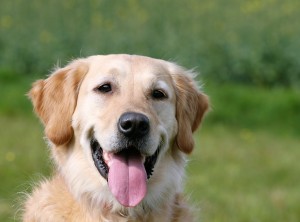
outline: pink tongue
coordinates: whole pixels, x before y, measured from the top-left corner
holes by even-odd
[[[146,194],[147,190],[147,184],[146,186],[147,177],[145,169],[143,164],[142,157],[139,155],[133,154],[129,155],[123,154],[113,154],[112,157],[108,177],[108,184],[110,189],[112,193],[121,205],[128,207],[133,207],[139,204]]]

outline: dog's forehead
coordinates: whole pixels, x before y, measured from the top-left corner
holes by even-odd
[[[168,71],[168,62],[147,57],[142,56],[128,55],[111,55],[107,56],[94,56],[89,59],[90,66],[88,74],[89,78],[100,79],[104,77],[111,77],[116,78],[122,80],[134,77],[137,81],[141,80],[149,82],[152,80],[156,80],[163,79],[167,81],[171,78]]]

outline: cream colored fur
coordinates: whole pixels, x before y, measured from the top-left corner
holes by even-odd
[[[26,201],[24,207],[23,221],[27,222],[66,221],[161,221],[166,222],[193,221],[192,208],[188,206],[182,193],[185,171],[186,157],[194,148],[192,133],[197,129],[208,106],[208,99],[203,93],[199,91],[192,77],[193,73],[186,70],[173,63],[141,56],[123,55],[110,55],[106,56],[94,56],[76,60],[65,67],[57,70],[46,79],[35,82],[29,94],[36,112],[45,126],[45,133],[50,142],[52,156],[56,164],[55,174],[52,178],[40,183]],[[116,124],[121,114],[128,111],[141,112],[149,118],[151,129],[142,151],[148,155],[153,155],[159,145],[163,144],[152,176],[147,182],[147,194],[140,204],[135,207],[127,208],[118,203],[108,188],[107,181],[98,173],[92,158],[90,142],[92,132],[105,152],[115,152],[118,141]],[[162,89],[167,95],[165,100],[156,100],[151,97],[151,93],[154,88]],[[105,83],[110,83],[113,89],[111,94],[101,94],[95,89]]]

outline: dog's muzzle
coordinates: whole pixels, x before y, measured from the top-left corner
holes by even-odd
[[[118,201],[123,205],[129,207],[135,206],[143,199],[146,194],[147,181],[151,176],[160,151],[160,143],[153,155],[149,156],[145,155],[142,151],[145,140],[149,134],[150,128],[150,121],[145,115],[138,113],[128,112],[121,115],[118,122],[118,128],[120,141],[117,150],[113,152],[108,152],[103,149],[95,137],[94,135],[90,142],[94,163],[99,172],[108,182],[111,191]]]

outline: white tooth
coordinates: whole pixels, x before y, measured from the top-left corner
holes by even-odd
[[[112,154],[108,152],[105,152],[103,149],[103,158],[108,167],[112,166],[111,165],[111,156]]]

